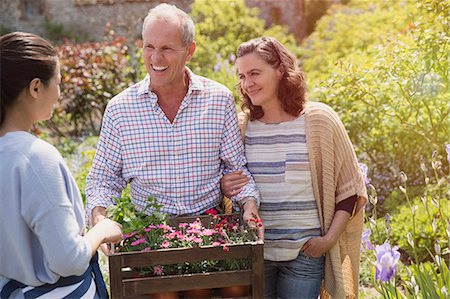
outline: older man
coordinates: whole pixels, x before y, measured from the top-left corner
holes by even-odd
[[[222,196],[220,189],[220,179],[223,174],[238,170],[249,176],[249,182],[240,193],[232,198],[237,203],[244,208],[244,221],[258,214],[259,195],[253,180],[245,167],[246,162],[238,126],[233,96],[231,92],[221,84],[195,74],[185,66],[195,52],[194,29],[193,21],[186,13],[172,5],[161,4],[150,10],[145,19],[142,32],[143,40],[143,56],[148,74],[142,81],[130,87],[112,99],[106,109],[96,155],[87,182],[86,192],[87,200],[87,217],[93,225],[106,216],[106,207],[114,203],[113,198],[119,198],[128,182],[131,186],[131,198],[138,210],[144,211],[149,196],[156,198],[163,206],[162,211],[172,215],[185,215],[201,213],[220,204]]]

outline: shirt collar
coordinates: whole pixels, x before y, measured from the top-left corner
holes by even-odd
[[[200,91],[204,89],[204,87],[199,77],[195,74],[187,67],[185,68],[189,79],[189,88],[187,94],[188,95],[192,94],[193,91]],[[150,84],[151,80],[149,74],[147,74],[144,79],[140,82],[139,83],[137,94],[140,95],[148,94],[153,104],[155,104],[157,100],[157,98],[155,94],[151,92],[150,88]]]

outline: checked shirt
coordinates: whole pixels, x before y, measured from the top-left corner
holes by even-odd
[[[189,89],[172,124],[157,103],[157,96],[149,90],[150,80],[148,75],[140,82],[130,87],[112,99],[109,103],[104,114],[102,128],[97,150],[90,173],[87,179],[86,193],[87,203],[87,218],[90,222],[92,208],[96,206],[107,207],[114,203],[113,198],[120,198],[122,191],[129,182],[131,189],[131,198],[138,210],[144,211],[149,195],[155,198],[163,205],[162,212],[174,215],[198,214],[221,203],[220,179],[223,174],[242,169],[251,177],[245,166],[246,162],[243,145],[238,127],[234,100],[232,94],[226,87],[211,80],[198,76],[186,69],[189,79]],[[253,196],[259,204],[259,196],[252,178],[242,192],[231,199],[237,202]]]

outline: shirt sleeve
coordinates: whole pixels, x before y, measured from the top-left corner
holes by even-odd
[[[37,261],[44,264],[34,266],[43,269],[47,269],[61,276],[82,275],[88,267],[92,252],[91,245],[82,235],[84,228],[83,217],[77,219],[75,212],[76,208],[82,216],[82,209],[81,196],[76,188],[76,195],[72,190],[76,184],[61,157],[54,148],[54,153],[48,152],[24,160],[20,168],[21,204],[21,213],[25,221],[37,238],[40,246],[36,244],[29,244],[35,250],[41,250],[45,261]]]
[[[226,174],[234,171],[243,170],[245,174],[249,177],[249,182],[244,187],[242,191],[237,195],[231,198],[234,202],[238,203],[250,197],[254,198],[259,206],[260,200],[260,196],[253,178],[248,170],[246,166],[247,162],[245,155],[243,142],[242,141],[241,134],[238,126],[238,122],[236,110],[233,97],[230,93],[226,112],[224,130],[220,150],[220,157],[224,164],[224,174]]]
[[[126,181],[122,175],[122,156],[120,138],[120,132],[117,125],[114,121],[112,108],[108,105],[103,118],[102,129],[100,135],[96,153],[92,165],[91,169],[86,181],[86,218],[90,227],[92,224],[92,209],[98,206],[106,208],[115,203],[113,199],[121,197],[122,190],[126,187]]]

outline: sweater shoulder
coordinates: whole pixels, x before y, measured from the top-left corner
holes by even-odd
[[[341,125],[341,121],[338,115],[331,107],[324,103],[318,102],[308,102],[305,107],[306,119],[311,123],[319,123],[331,125]]]

